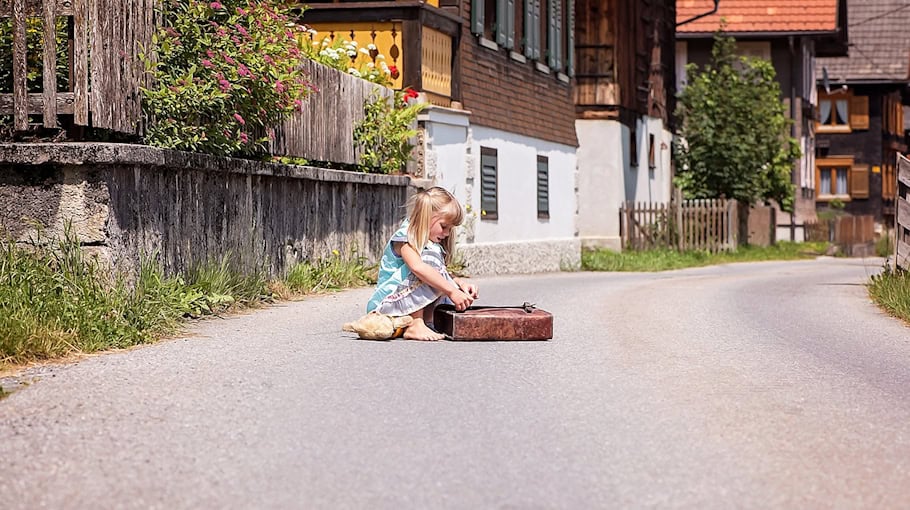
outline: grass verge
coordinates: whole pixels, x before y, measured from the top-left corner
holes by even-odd
[[[137,275],[132,278],[112,273],[100,266],[95,258],[86,256],[75,237],[67,232],[61,240],[48,243],[38,241],[24,246],[5,240],[0,247],[0,371],[35,361],[56,359],[71,355],[127,347],[150,342],[177,331],[185,320],[260,305],[271,301],[371,283],[370,272],[359,259],[344,259],[338,256],[311,264],[296,265],[285,279],[270,282],[263,272],[243,273],[229,256],[195,266],[181,275],[165,276],[154,257],[142,261]]]
[[[653,272],[736,262],[809,259],[825,254],[829,243],[817,242],[798,243],[788,242],[779,242],[773,246],[765,248],[760,247],[744,246],[733,252],[712,253],[700,251],[680,252],[666,249],[636,252],[635,251],[617,252],[606,250],[585,250],[582,255],[582,269],[590,271],[618,271]]]
[[[886,268],[882,273],[872,276],[867,287],[870,296],[877,305],[891,315],[901,319],[910,325],[910,271],[896,271]]]

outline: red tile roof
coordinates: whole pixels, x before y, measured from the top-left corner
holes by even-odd
[[[718,30],[722,17],[727,20],[727,32],[794,32],[798,31],[819,32],[834,31],[837,27],[838,0],[720,0],[718,11],[711,15],[677,27],[677,33],[711,33]],[[713,0],[676,0],[677,23],[709,11],[714,7]]]

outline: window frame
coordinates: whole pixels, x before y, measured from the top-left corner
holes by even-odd
[[[542,155],[538,155],[536,161],[536,179],[537,215],[538,219],[550,219],[549,182],[549,161],[547,156]],[[544,206],[542,209],[542,203]]]
[[[853,199],[851,194],[852,186],[852,171],[855,164],[853,156],[833,156],[825,158],[816,158],[816,201],[821,202],[826,202],[837,200],[848,202]],[[831,172],[831,177],[832,189],[836,180],[836,170],[843,167],[846,171],[846,194],[841,194],[833,193],[823,194],[821,188],[822,182],[821,177],[824,172]]]
[[[498,220],[498,150],[490,147],[481,147],[480,152],[480,217],[482,221],[491,221]],[[487,195],[489,194],[489,179],[484,179],[485,163],[492,160],[492,170],[493,179],[492,186],[492,208],[490,207],[491,203]]]
[[[851,114],[853,93],[851,89],[846,91],[835,91],[828,93],[820,91],[818,94],[818,118],[816,122],[816,132],[827,133],[849,133],[853,130],[850,122]],[[845,100],[847,105],[846,120],[845,124],[823,124],[821,118],[822,104],[825,100],[831,102],[831,119],[836,119],[836,102],[839,100]]]

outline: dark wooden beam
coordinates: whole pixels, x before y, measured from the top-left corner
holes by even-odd
[[[342,4],[312,4],[304,11],[300,21],[304,23],[386,22],[414,20],[419,20],[425,25],[451,36],[459,34],[463,21],[461,17],[418,1],[410,1],[390,2],[346,2]]]

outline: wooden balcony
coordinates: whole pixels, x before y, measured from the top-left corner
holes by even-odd
[[[371,54],[359,54],[357,63],[370,58],[378,66],[377,55],[383,55],[386,64],[392,69],[393,88],[402,89],[409,87],[425,93],[430,103],[442,106],[450,106],[452,101],[459,100],[459,89],[456,70],[456,55],[462,22],[460,18],[437,7],[438,0],[419,1],[415,0],[388,0],[369,2],[311,2],[300,20],[318,32],[317,39],[338,37],[356,42],[361,49],[372,43],[377,49]]]

